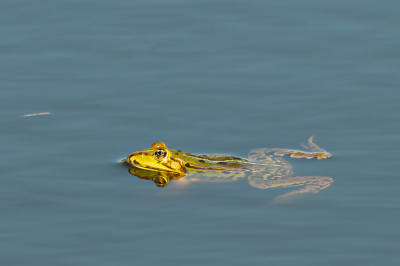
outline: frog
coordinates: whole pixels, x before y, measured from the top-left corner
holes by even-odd
[[[139,150],[129,155],[121,161],[133,166],[129,169],[129,173],[141,179],[150,180],[158,187],[165,187],[173,180],[185,180],[191,182],[233,182],[247,177],[249,185],[259,189],[265,189],[281,187],[300,187],[300,189],[295,190],[275,198],[275,202],[294,198],[307,193],[316,193],[330,186],[333,181],[332,178],[324,176],[294,176],[291,165],[284,157],[315,159],[320,160],[330,158],[331,154],[314,143],[312,135],[303,147],[309,151],[277,148],[258,148],[250,151],[247,159],[229,155],[208,154],[200,155],[167,148],[166,144],[162,142],[155,142],[147,149]]]

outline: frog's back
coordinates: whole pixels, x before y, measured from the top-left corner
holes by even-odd
[[[224,181],[233,181],[242,178],[254,177],[256,176],[265,178],[272,177],[277,178],[289,175],[291,174],[291,166],[283,158],[272,155],[262,156],[253,159],[249,157],[252,160],[226,155],[195,155],[190,153],[186,153],[179,150],[170,150],[173,156],[181,158],[189,163],[189,168],[188,178],[195,182],[198,177],[203,180],[219,182]],[[196,168],[198,167],[204,167],[202,168]]]
[[[170,149],[172,156],[177,157],[184,160],[188,163],[192,165],[208,167],[214,167],[223,169],[234,168],[245,168],[249,165],[249,161],[246,159],[233,156],[225,155],[216,155],[212,154],[206,155],[197,155],[190,153],[183,152],[179,150]]]

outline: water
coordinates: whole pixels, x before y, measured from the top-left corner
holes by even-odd
[[[296,1],[274,2],[246,1],[89,1],[5,1],[0,2],[0,100],[1,182],[0,265],[244,265],[398,265],[400,206],[397,151],[400,147],[399,122],[400,19],[397,1]],[[314,134],[316,143],[334,155],[331,159],[322,161],[289,159],[296,175],[330,176],[334,181],[331,186],[317,194],[306,195],[288,204],[272,207],[269,202],[288,191],[280,188],[263,190],[252,187],[245,181],[226,183],[191,183],[184,187],[171,184],[165,188],[158,188],[151,182],[135,178],[118,161],[134,151],[148,147],[153,141],[164,141],[169,147],[197,153],[230,154],[245,157],[251,149],[260,147],[301,148],[300,144]],[[50,114],[21,117],[25,114],[50,112]]]

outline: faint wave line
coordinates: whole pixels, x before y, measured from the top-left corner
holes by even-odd
[[[44,112],[40,113],[37,113],[29,114],[18,116],[19,117],[27,117],[41,115],[46,115],[51,113],[49,112]]]

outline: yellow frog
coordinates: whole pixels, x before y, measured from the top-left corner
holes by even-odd
[[[178,150],[170,149],[162,142],[154,142],[149,149],[140,150],[129,155],[124,161],[135,167],[128,169],[130,173],[142,179],[152,180],[159,187],[165,187],[171,180],[178,179],[184,179],[188,181],[199,181],[218,182],[235,181],[241,178],[247,178],[251,186],[262,189],[278,187],[288,187],[303,186],[300,190],[292,191],[275,199],[291,198],[302,193],[316,193],[330,185],[333,181],[331,177],[317,176],[293,176],[292,168],[290,164],[282,158],[277,156],[291,155],[289,157],[313,159],[311,158],[324,159],[331,157],[329,153],[317,146],[313,141],[313,137],[310,137],[307,144],[302,146],[312,151],[304,151],[287,149],[271,148],[259,148],[250,151],[247,159],[226,155],[196,155]]]

